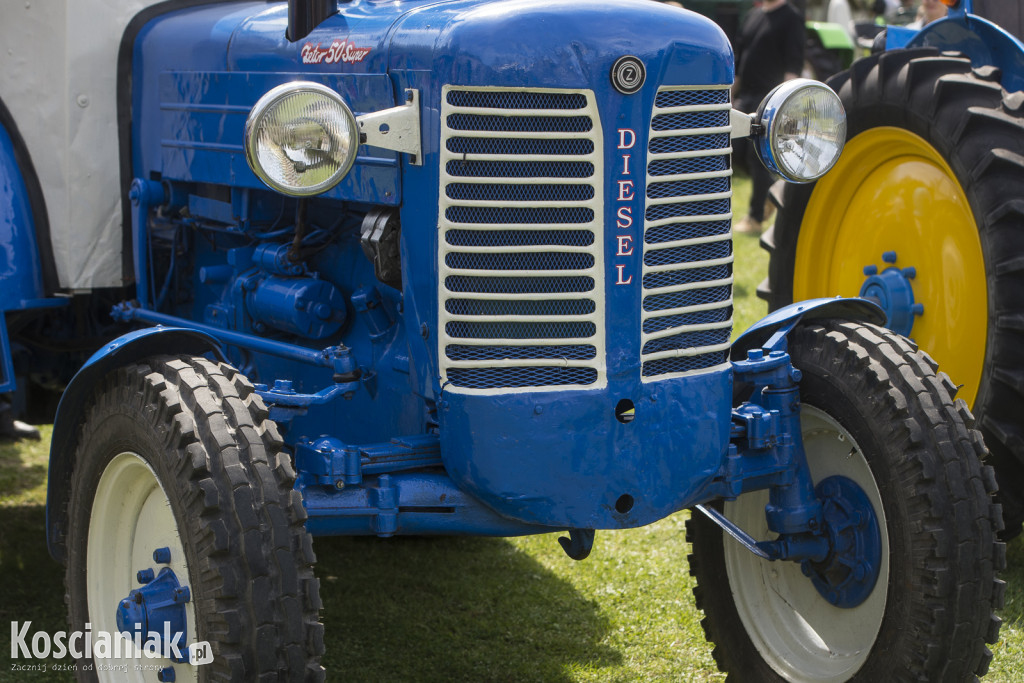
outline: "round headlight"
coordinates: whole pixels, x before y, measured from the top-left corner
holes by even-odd
[[[244,143],[247,161],[254,173],[272,189],[294,196],[310,196],[329,190],[347,174],[353,165],[359,143],[358,127],[353,112],[336,92],[322,85],[308,82],[294,82],[279,86],[269,91],[255,104],[246,122]]]
[[[767,96],[759,109],[756,120],[761,126],[762,131],[757,141],[757,148],[762,161],[768,168],[791,182],[804,183],[814,181],[826,173],[838,159],[846,140],[846,115],[839,97],[825,84],[807,79],[794,79],[781,84]]]

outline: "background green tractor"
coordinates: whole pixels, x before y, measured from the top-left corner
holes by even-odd
[[[770,252],[769,276],[758,291],[772,309],[809,296],[858,295],[875,298],[886,309],[890,327],[910,337],[942,364],[979,420],[999,477],[1007,538],[1019,534],[1024,514],[1024,195],[1024,46],[1019,40],[1024,24],[1019,3],[950,0],[949,16],[918,31],[890,26],[885,51],[858,61],[829,80],[847,108],[849,141],[833,173],[815,184],[794,186],[772,193],[781,210],[774,226],[762,236],[761,245]]]

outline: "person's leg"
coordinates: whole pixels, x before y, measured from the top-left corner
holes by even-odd
[[[761,232],[764,219],[765,204],[771,184],[771,178],[770,174],[757,157],[753,144],[746,140],[745,150],[748,170],[751,177],[751,197],[747,215],[736,224],[733,232],[747,234],[757,234]]]
[[[771,176],[768,170],[759,163],[751,170],[752,181],[752,185],[749,214],[753,218],[759,222],[765,221],[765,207],[772,182]]]

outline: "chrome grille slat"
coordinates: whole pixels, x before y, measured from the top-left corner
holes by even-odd
[[[728,88],[663,87],[657,92],[649,133],[642,270],[641,341],[642,380],[647,382],[714,370],[727,364],[732,321],[731,168],[727,157],[731,153],[730,128],[727,124],[730,105]]]
[[[605,385],[605,317],[603,295],[603,149],[601,125],[593,92],[544,89],[459,88],[447,86],[442,90],[439,226],[439,349],[441,380],[447,391],[476,394],[599,388]]]

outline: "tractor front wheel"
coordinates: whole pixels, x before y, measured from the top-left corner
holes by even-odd
[[[835,540],[843,529],[830,521],[833,556],[821,565],[761,559],[730,538],[702,514],[694,511],[687,525],[697,605],[706,614],[702,623],[718,666],[736,681],[795,681],[970,680],[985,673],[992,655],[986,645],[996,641],[1000,622],[992,611],[1002,605],[1004,585],[995,574],[1005,563],[1005,548],[996,536],[1002,518],[991,497],[995,484],[992,470],[981,463],[984,445],[962,400],[954,402],[947,377],[936,374],[933,364],[900,336],[872,325],[826,321],[794,329],[789,345],[794,366],[801,370],[801,429],[811,475],[823,502],[857,525],[877,527],[879,548],[838,549]],[[724,515],[758,540],[770,540],[765,513],[768,491],[756,491],[721,505]],[[813,579],[824,567],[830,573],[848,571],[853,590],[823,588]]]
[[[231,367],[194,357],[165,357],[115,370],[102,381],[87,412],[78,445],[70,499],[66,583],[72,630],[92,630],[93,649],[77,662],[80,680],[280,680],[297,681],[324,680],[319,661],[323,646],[318,585],[313,575],[313,555],[300,496],[293,488],[294,476],[276,428],[251,384]],[[136,641],[129,648],[118,633]]]

